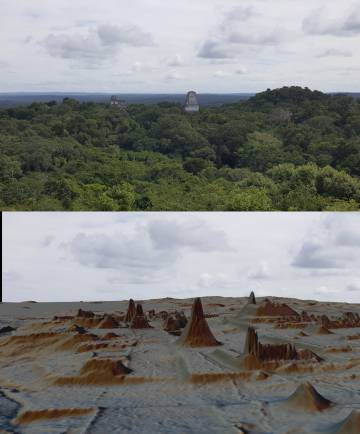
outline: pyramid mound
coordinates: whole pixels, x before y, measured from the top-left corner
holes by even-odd
[[[17,417],[16,422],[22,424],[27,424],[36,421],[57,419],[64,418],[68,417],[81,416],[96,412],[96,408],[50,408],[52,409],[32,410],[28,410],[21,414]],[[7,432],[3,431],[5,433]]]
[[[338,424],[337,423],[336,430],[334,431],[330,431],[335,433],[336,434],[359,434],[360,432],[360,410],[353,410],[347,418]]]
[[[299,358],[298,353],[294,345],[288,344],[263,344],[259,342],[257,334],[253,327],[248,327],[245,344],[244,353],[250,355],[255,356],[259,361],[284,360],[295,360]]]
[[[317,334],[322,335],[326,335],[333,334],[333,332],[332,332],[324,326],[322,324],[322,327],[321,325],[317,331]]]
[[[120,336],[112,332],[109,332],[107,333],[103,336],[102,336],[101,340],[107,340],[114,339],[119,337]]]
[[[87,311],[80,309],[79,309],[76,315],[76,317],[89,318],[95,317],[95,314],[91,311]]]
[[[81,326],[77,325],[79,324],[73,323],[68,329],[68,331],[73,332],[75,332],[81,334],[85,334],[86,332],[85,328]]]
[[[307,382],[300,385],[296,390],[286,401],[286,403],[296,410],[310,411],[311,412],[318,411],[322,411],[330,407],[333,403],[329,400],[320,395],[314,387],[308,382]]]
[[[303,331],[300,331],[298,334],[298,336],[305,337],[307,337],[310,336]]]
[[[196,298],[193,303],[192,310],[191,318],[178,341],[179,345],[194,347],[217,346],[222,344],[217,341],[211,331],[205,318],[200,297]]]
[[[286,304],[282,304],[274,303],[267,299],[263,301],[259,304],[255,304],[251,302],[249,296],[249,300],[236,316],[233,318],[238,322],[239,320],[244,321],[251,321],[259,317],[295,317],[300,318],[300,315],[294,310]]]
[[[134,300],[130,298],[128,308],[125,317],[125,322],[131,322],[136,313],[136,309]]]
[[[163,330],[170,333],[174,333],[178,332],[180,327],[178,325],[177,320],[172,316],[170,316],[164,321]]]
[[[253,366],[260,364],[263,362],[292,360],[310,360],[320,362],[323,360],[313,352],[307,349],[301,350],[297,350],[295,346],[289,343],[281,344],[263,344],[259,341],[257,333],[253,327],[248,327],[245,343],[244,352],[247,363],[250,360]],[[257,364],[255,361],[256,358]]]
[[[134,329],[141,329],[152,328],[149,323],[144,314],[142,306],[139,302],[136,307],[135,317],[134,315],[130,326],[130,327]]]
[[[16,330],[16,329],[10,326],[5,326],[1,328],[0,329],[0,334],[5,333],[9,333]]]
[[[103,329],[112,329],[120,327],[118,322],[113,316],[109,315],[105,315],[103,320],[98,324],[98,328]]]
[[[110,373],[115,376],[116,375],[124,375],[128,374],[132,372],[132,370],[124,365],[121,361],[117,360],[118,361],[107,359],[92,359],[85,363],[80,372],[80,376],[81,375],[92,373],[98,374],[105,373]]]
[[[284,302],[283,304],[275,303],[269,300],[265,300],[256,310],[257,316],[295,316],[299,317],[299,314],[293,309],[286,304]]]
[[[183,312],[177,312],[177,311],[173,314],[168,316],[165,320],[163,324],[163,329],[168,332],[178,332],[179,330],[179,336],[180,334],[180,329],[184,328],[185,327],[187,323],[187,319]]]
[[[256,300],[255,295],[253,291],[251,291],[248,301],[249,304],[256,304]]]

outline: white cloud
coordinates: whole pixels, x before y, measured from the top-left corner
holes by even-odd
[[[253,17],[255,17],[259,15],[252,6],[237,6],[229,10],[225,15],[225,23],[232,21],[240,22],[242,21],[246,21]]]
[[[144,32],[135,26],[120,26],[108,24],[103,24],[94,28],[90,28],[85,34],[81,33],[68,34],[49,34],[41,43],[45,48],[50,56],[59,57],[65,59],[71,59],[79,61],[90,61],[99,63],[105,59],[109,59],[117,56],[120,46],[142,47],[153,46],[154,44],[152,37],[149,33]]]
[[[170,220],[165,216],[160,220],[155,220],[148,224],[148,228],[150,237],[154,244],[155,248],[162,250],[168,250],[182,248],[191,248],[197,251],[203,251],[207,252],[216,251],[231,251],[226,234],[223,230],[215,230],[208,226],[202,219],[194,218],[184,223],[180,223]]]
[[[206,40],[200,49],[198,53],[198,57],[208,59],[226,59],[234,57],[234,56],[231,52],[230,48],[225,44],[221,42],[212,40]]]
[[[269,265],[267,261],[262,261],[261,263],[249,270],[248,274],[248,278],[251,279],[257,280],[266,279],[270,277],[270,269]]]
[[[334,48],[330,48],[317,55],[318,58],[335,57],[343,57],[348,58],[353,56],[352,52],[348,50],[338,49]]]
[[[3,269],[3,298],[9,301],[18,301],[26,299],[45,300],[61,300],[149,298],[172,296],[180,298],[207,295],[246,296],[252,288],[257,294],[360,302],[359,280],[360,276],[360,245],[349,245],[348,237],[338,236],[346,230],[356,237],[360,230],[358,214],[340,213],[335,215],[315,213],[105,213],[3,213]],[[304,245],[311,241],[318,246],[305,252],[305,268],[291,265]],[[339,268],[323,268],[325,261],[334,261]],[[307,266],[312,257],[314,263]]]
[[[21,278],[21,274],[15,271],[3,271],[2,274],[2,282],[5,284],[11,284],[16,281],[19,281]]]
[[[169,73],[165,76],[166,81],[167,80],[180,80],[184,79],[183,75],[182,75],[177,72],[171,72]]]
[[[296,84],[326,91],[352,91],[357,90],[360,58],[358,43],[360,17],[358,8],[353,0],[317,0],[316,5],[322,13],[314,13],[314,2],[296,2],[292,0],[245,1],[229,0],[221,4],[216,0],[173,0],[169,2],[154,0],[136,0],[132,3],[126,2],[120,7],[116,0],[97,2],[93,0],[53,0],[49,2],[32,2],[30,8],[25,0],[2,1],[0,21],[0,37],[2,41],[1,62],[7,65],[0,70],[0,91],[91,91],[151,93],[167,92],[184,92],[192,87],[199,92],[252,92],[285,85]],[[220,64],[245,64],[251,74],[242,74],[240,83],[238,73],[232,73],[223,80],[214,80],[214,74]],[[137,61],[149,66],[133,72],[132,66]],[[339,58],[342,71],[333,72],[331,65],[337,66]],[[181,79],[175,74],[180,67],[184,73]],[[342,45],[346,35],[346,47]],[[242,69],[234,65],[234,71]]]
[[[314,35],[327,35],[347,37],[356,36],[360,34],[360,6],[356,6],[346,13],[336,14],[332,13],[329,14],[327,10],[322,7],[312,12],[303,20],[303,30],[307,33]]]
[[[185,63],[181,55],[179,54],[174,54],[176,55],[169,60],[168,59],[167,65],[171,67],[180,67],[185,65]]]
[[[222,70],[217,70],[219,71],[215,71],[213,75],[215,76],[213,77],[222,78],[227,77],[231,74],[230,73]]]
[[[299,248],[292,262],[293,266],[301,268],[318,270],[325,269],[347,269],[353,267],[356,260],[356,255],[360,247],[360,226],[353,214],[345,215],[330,214],[320,223],[311,228]]]
[[[326,286],[322,286],[315,289],[315,291],[316,294],[324,295],[333,294],[337,292],[338,291],[334,289]]]
[[[241,75],[247,74],[248,72],[247,68],[245,66],[241,66],[236,70],[236,74]]]
[[[210,294],[212,293],[220,295],[220,294],[224,294],[224,290],[234,289],[239,288],[240,284],[240,280],[231,280],[227,274],[221,273],[210,273],[206,272],[201,274],[197,283],[199,288],[205,290],[205,293]]]
[[[348,285],[347,284],[346,290],[352,292],[360,292],[360,280],[359,282],[355,282]]]

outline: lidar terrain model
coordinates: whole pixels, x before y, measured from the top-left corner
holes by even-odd
[[[206,297],[189,300],[168,298],[156,300],[134,301],[59,303],[0,303],[0,433],[49,433],[88,434],[127,433],[168,434],[201,433],[306,434],[360,434],[360,305],[279,298],[256,298],[253,292],[249,298]]]

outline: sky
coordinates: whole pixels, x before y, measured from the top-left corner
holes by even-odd
[[[300,85],[324,91],[359,91],[360,55],[360,3],[354,0],[221,0],[81,0],[0,0],[0,92],[17,91],[115,92],[120,93],[183,93],[192,88],[198,92],[223,93],[255,92],[287,85]]]
[[[70,301],[148,299],[168,297],[183,298],[212,295],[242,297],[254,290],[257,296],[272,296],[347,302],[360,302],[360,221],[357,213],[54,213],[19,213],[3,213],[3,301],[14,302],[30,300],[41,301]]]

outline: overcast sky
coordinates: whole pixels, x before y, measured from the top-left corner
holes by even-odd
[[[125,92],[184,92],[192,88],[200,92],[249,92],[295,84],[327,91],[359,91],[360,59],[360,3],[354,0],[250,0],[79,0],[0,0],[0,91],[94,91]]]
[[[5,213],[3,219],[3,301],[59,301],[144,299],[167,297],[182,298],[207,295],[246,296],[253,289],[257,295],[271,295],[335,301],[360,302],[360,215],[353,213],[97,213],[33,213]]]

